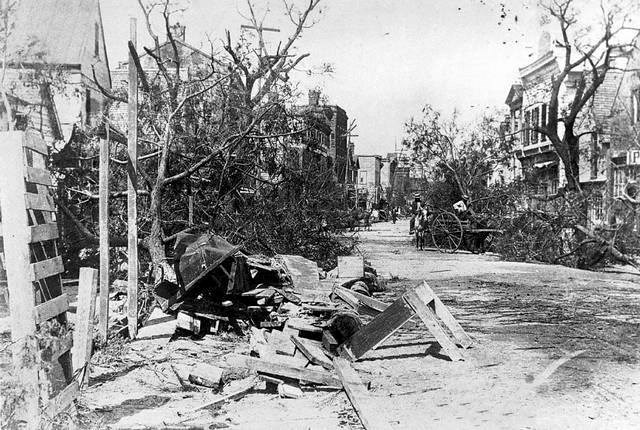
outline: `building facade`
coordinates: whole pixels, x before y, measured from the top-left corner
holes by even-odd
[[[2,126],[6,129],[10,120],[19,129],[29,127],[40,132],[47,143],[61,148],[71,139],[74,129],[97,126],[102,120],[108,100],[103,94],[99,87],[109,90],[111,86],[111,78],[105,41],[99,0],[19,0],[10,15],[11,27],[7,41],[7,70],[4,81],[12,112],[12,118],[8,117],[4,104],[0,106],[2,118]]]
[[[359,168],[356,186],[358,199],[358,206],[367,209],[378,208],[381,198],[385,197],[383,189],[381,185],[381,173],[383,165],[382,156],[378,155],[358,155],[358,160]]]

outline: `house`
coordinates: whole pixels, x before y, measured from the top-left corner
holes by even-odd
[[[516,172],[514,176],[525,180],[534,196],[546,197],[555,195],[566,183],[563,166],[551,143],[544,134],[532,130],[533,125],[543,126],[547,124],[548,106],[551,90],[551,78],[559,72],[564,52],[553,47],[548,32],[541,36],[537,57],[530,63],[519,69],[520,81],[511,85],[505,102],[509,109],[509,115],[505,125],[505,136],[512,140],[515,158],[510,167]],[[591,101],[578,115],[575,132],[580,136],[580,186],[585,190],[593,191],[595,205],[589,209],[594,221],[603,221],[604,214],[603,203],[609,193],[607,185],[613,182],[609,160],[622,157],[626,161],[626,151],[632,143],[629,139],[618,136],[620,127],[619,123],[625,111],[633,112],[633,93],[637,80],[637,72],[624,72],[637,58],[637,49],[635,54],[618,51],[615,68],[608,71],[604,82],[598,89]],[[571,101],[583,72],[575,71],[569,74],[559,94],[560,108],[566,108]],[[629,175],[620,174],[617,182],[619,188]]]
[[[101,122],[107,102],[96,82],[104,88],[111,89],[111,79],[99,0],[19,0],[10,13],[11,28],[7,40],[7,71],[3,83],[6,90],[12,112],[11,121],[19,128],[30,127],[40,132],[48,143],[61,142],[63,147],[71,138],[75,129],[95,126]],[[5,106],[0,106],[3,128],[8,128],[8,117]]]

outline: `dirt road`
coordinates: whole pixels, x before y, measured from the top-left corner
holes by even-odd
[[[358,370],[373,379],[372,393],[390,428],[417,429],[427,428],[474,429],[640,429],[640,374],[639,355],[640,286],[632,281],[640,279],[631,274],[594,273],[555,266],[501,262],[497,257],[466,254],[441,254],[435,251],[416,251],[411,245],[406,222],[375,224],[371,232],[362,232],[361,250],[381,275],[393,278],[387,299],[391,300],[406,288],[426,280],[476,341],[475,346],[466,351],[466,361],[454,363],[428,354],[433,340],[419,323],[402,330],[355,365]]]
[[[371,381],[371,402],[380,415],[380,428],[397,429],[640,429],[640,366],[638,359],[640,308],[640,290],[636,275],[595,273],[554,266],[502,262],[494,256],[417,251],[412,247],[406,220],[395,225],[388,223],[374,224],[371,232],[362,232],[360,250],[388,282],[388,291],[378,298],[390,302],[412,286],[426,280],[476,341],[473,347],[465,351],[465,362],[451,362],[438,353],[433,340],[422,324],[412,321],[377,349],[354,364],[363,379]],[[176,375],[180,368],[201,362],[219,364],[231,352],[249,353],[247,338],[208,336],[200,340],[182,338],[174,342],[153,341],[111,346],[112,352],[95,356],[91,383],[79,401],[85,419],[80,428],[166,428],[189,425],[193,428],[288,429],[362,429],[344,392],[306,387],[302,399],[282,399],[272,392],[260,390],[215,410],[197,409],[217,396],[213,393],[185,391]]]

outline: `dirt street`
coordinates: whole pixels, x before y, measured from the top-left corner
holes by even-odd
[[[476,342],[465,354],[465,362],[451,362],[438,353],[437,345],[419,320],[411,321],[378,348],[354,364],[362,379],[371,381],[371,401],[380,414],[381,428],[402,429],[640,429],[640,366],[638,362],[640,294],[636,275],[628,273],[595,273],[554,266],[501,262],[497,256],[415,251],[408,233],[406,219],[397,224],[385,223],[374,224],[370,232],[361,232],[360,250],[388,283],[388,291],[378,297],[390,303],[407,288],[426,280]],[[189,424],[200,428],[283,429],[362,429],[344,392],[306,388],[303,399],[282,399],[270,392],[260,390],[217,409],[188,413],[216,396],[201,392],[184,392],[176,375],[181,367],[199,362],[220,363],[229,352],[248,352],[246,339],[207,336],[203,340],[181,339],[172,343],[138,342],[122,347],[121,356],[97,356],[94,376],[80,403],[89,427],[140,428]]]
[[[465,353],[466,361],[454,363],[426,354],[433,340],[419,323],[408,329],[404,328],[381,347],[356,364],[358,371],[372,376],[372,393],[391,428],[414,429],[429,428],[472,429],[640,429],[640,367],[638,363],[640,308],[640,287],[634,274],[593,273],[556,266],[501,262],[498,257],[463,253],[452,255],[429,251],[416,251],[411,245],[406,220],[397,224],[377,223],[370,232],[363,232],[361,250],[383,276],[392,277],[390,292],[395,297],[407,287],[426,280],[477,343]]]

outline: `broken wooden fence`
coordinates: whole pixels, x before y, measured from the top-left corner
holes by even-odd
[[[54,420],[57,415],[71,406],[79,391],[79,382],[74,378],[71,351],[73,344],[72,332],[68,329],[66,313],[69,307],[68,296],[62,292],[63,261],[58,248],[59,235],[55,214],[56,210],[50,188],[54,185],[47,167],[48,149],[46,143],[36,134],[29,132],[9,132],[0,134],[0,196],[1,234],[0,287],[5,289],[2,295],[8,302],[8,324],[11,334],[13,367],[24,389],[24,396],[15,414],[26,423],[26,428],[39,428]],[[65,380],[64,387],[56,387],[43,369],[44,360],[61,369]],[[57,390],[56,396],[50,395]]]

